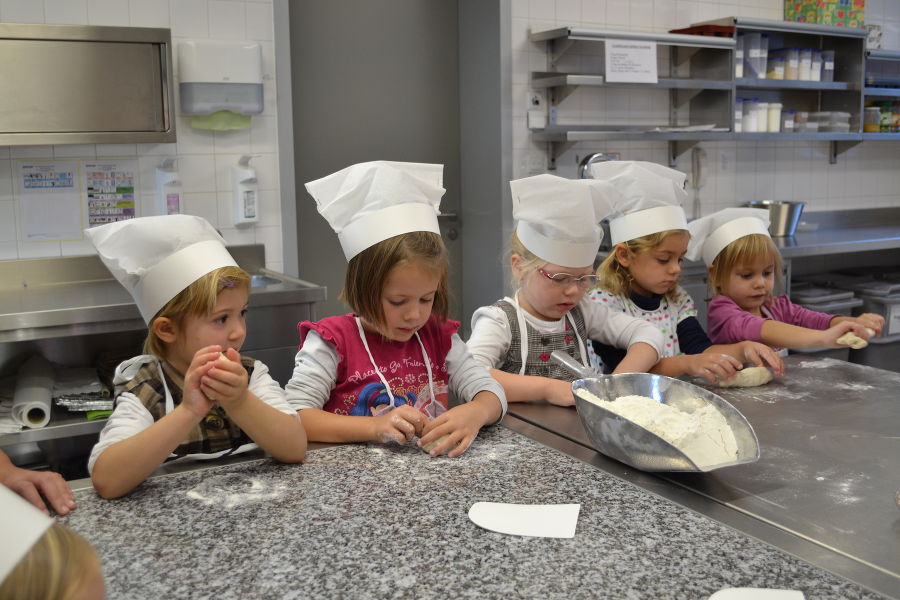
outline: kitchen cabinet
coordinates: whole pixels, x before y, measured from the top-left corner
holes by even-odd
[[[99,360],[109,362],[110,371],[122,359],[139,354],[146,334],[146,326],[131,296],[112,276],[96,255],[0,262],[0,375],[13,375],[28,356],[38,352],[53,363],[65,367],[96,367]],[[325,299],[326,289],[320,286],[265,269],[265,254],[263,245],[231,246],[229,251],[241,267],[251,274],[251,289],[247,319],[247,337],[241,351],[267,364],[274,379],[284,385],[291,376],[298,342],[296,324],[301,320],[315,320],[315,305]],[[76,474],[84,468],[83,458],[95,441],[105,421],[87,421],[82,413],[76,413],[54,406],[47,427],[0,435],[0,446],[16,461],[50,467],[65,474]]]
[[[839,154],[864,140],[900,139],[900,134],[862,134],[863,97],[888,94],[900,94],[900,90],[876,91],[863,87],[867,61],[900,60],[900,52],[865,52],[866,30],[812,24],[734,17],[699,24],[731,28],[736,34],[761,33],[767,35],[770,51],[793,46],[835,51],[834,81],[811,81],[760,79],[735,76],[736,51],[734,38],[678,34],[654,34],[571,27],[532,32],[531,41],[546,44],[548,71],[531,73],[531,87],[548,91],[549,118],[547,128],[531,130],[531,140],[547,143],[548,167],[553,170],[557,158],[575,143],[595,141],[667,141],[669,148],[669,163],[674,166],[677,157],[701,141],[750,140],[830,141],[830,161],[835,162]],[[627,88],[633,90],[646,90],[648,94],[668,93],[669,117],[667,123],[585,123],[562,125],[558,123],[558,110],[575,89],[580,87]],[[837,111],[851,113],[850,132],[735,132],[735,104],[738,97],[756,97],[762,102],[780,102],[784,108],[810,112]],[[606,40],[631,39],[656,41],[658,47],[659,83],[612,83],[604,80],[603,55]],[[577,52],[582,60],[563,64],[566,56]]]

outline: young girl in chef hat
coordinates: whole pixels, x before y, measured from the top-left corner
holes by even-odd
[[[3,533],[3,542],[0,546],[0,599],[5,600],[102,600],[105,596],[105,589],[100,561],[92,546],[80,535],[49,517],[4,486],[0,485],[0,529]]]
[[[418,445],[437,455],[459,456],[469,446],[482,426],[499,421],[506,409],[504,391],[472,357],[457,334],[458,322],[448,320],[448,261],[437,220],[442,188],[442,165],[377,161],[354,165],[305,186],[336,233],[349,263],[341,296],[350,306],[354,313],[298,324],[301,347],[296,357],[294,374],[286,387],[289,401],[300,410],[311,440],[330,442],[378,441],[404,443],[419,435]],[[448,391],[464,403],[448,410]]]
[[[258,444],[279,461],[298,462],[304,458],[307,438],[296,413],[285,400],[284,393],[263,363],[238,354],[246,336],[245,316],[249,293],[249,275],[235,263],[217,232],[204,219],[186,214],[132,219],[85,230],[105,265],[132,295],[149,329],[143,354],[118,365],[114,377],[117,393],[115,408],[92,451],[88,465],[95,488],[102,497],[119,497],[137,486],[163,462],[174,457],[212,458],[253,449]]]
[[[605,181],[571,180],[545,174],[510,182],[514,214],[518,224],[511,240],[510,264],[517,289],[512,296],[476,310],[472,318],[472,336],[467,343],[475,358],[491,369],[491,374],[503,384],[510,402],[544,399],[557,405],[572,405],[574,401],[570,386],[573,375],[550,360],[552,351],[561,350],[589,369],[587,345],[592,338],[628,350],[616,372],[640,372],[649,370],[662,355],[662,334],[650,324],[592,302],[584,295],[597,281],[592,268],[603,235],[599,223],[610,211],[604,197]]]
[[[692,298],[677,282],[690,237],[682,203],[686,197],[683,187],[686,176],[681,172],[654,163],[638,161],[611,161],[592,165],[592,178],[609,183],[610,199],[614,211],[610,224],[612,249],[599,268],[600,288],[589,294],[592,300],[617,312],[621,312],[644,320],[659,328],[664,337],[663,357],[650,372],[675,377],[686,374],[705,377],[712,382],[731,379],[744,361],[771,366],[778,375],[783,375],[783,362],[768,346],[755,342],[742,342],[730,345],[713,345],[699,323]],[[607,372],[616,368],[624,353],[614,346],[595,340],[593,347]]]
[[[715,295],[709,304],[708,321],[711,340],[717,343],[732,343],[742,340],[756,340],[777,348],[839,347],[838,338],[850,331],[867,340],[871,335],[866,328],[880,334],[884,320],[880,315],[866,314],[854,317],[827,314],[809,310],[794,304],[785,295],[773,296],[774,280],[782,271],[782,259],[768,232],[769,214],[766,210],[747,208],[729,208],[689,223],[692,236],[687,255],[692,260],[702,259],[708,265],[711,287]]]

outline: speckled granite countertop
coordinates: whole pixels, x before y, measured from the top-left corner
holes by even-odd
[[[805,591],[807,599],[878,597],[849,582],[500,426],[486,429],[468,451],[459,459],[431,458],[412,446],[348,445],[311,451],[304,466],[281,465],[268,459],[160,477],[148,481],[126,498],[105,502],[88,489],[76,492],[79,509],[62,521],[91,540],[104,563],[109,598],[592,598],[704,598],[725,587],[793,588]],[[468,508],[476,501],[531,503],[582,503],[575,539],[524,538],[482,530],[467,519]]]

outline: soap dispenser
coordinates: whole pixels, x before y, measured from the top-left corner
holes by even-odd
[[[178,172],[175,166],[175,158],[168,158],[163,161],[161,166],[156,169],[156,195],[154,211],[156,215],[161,215],[180,214],[182,211],[181,201],[182,187]]]
[[[256,171],[248,164],[254,156],[248,155],[242,155],[237,164],[231,167],[235,209],[235,227],[255,223],[259,220],[258,201],[258,185]]]

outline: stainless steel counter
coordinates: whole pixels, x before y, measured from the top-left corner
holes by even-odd
[[[511,404],[509,413],[523,422],[589,449],[579,457],[600,468],[797,555],[811,563],[844,576],[884,594],[900,598],[900,513],[894,499],[900,484],[900,374],[832,359],[793,355],[786,358],[787,376],[761,388],[715,390],[746,415],[759,437],[762,455],[759,462],[701,474],[652,474],[640,472],[591,450],[592,446],[574,409],[541,404]]]

